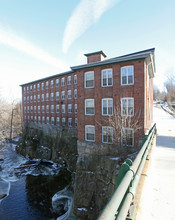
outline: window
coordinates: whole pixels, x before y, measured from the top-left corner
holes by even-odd
[[[88,71],[90,72],[86,72],[85,75],[85,88],[94,88],[94,72],[92,71]]]
[[[36,113],[36,106],[34,106],[34,113]]]
[[[134,67],[132,66],[125,66],[121,68],[121,85],[133,85],[134,83]]]
[[[71,99],[71,90],[68,90],[68,99]]]
[[[109,116],[113,114],[113,99],[111,98],[104,98],[106,99],[102,99],[102,115],[105,116]]]
[[[33,89],[35,93],[36,90],[36,85],[34,83]]]
[[[47,80],[46,83],[46,89],[48,89],[49,82]]]
[[[49,93],[46,93],[46,101],[49,101]]]
[[[121,101],[121,116],[134,116],[134,98],[122,98]]]
[[[40,84],[37,84],[37,90],[40,91]]]
[[[68,113],[72,113],[72,104],[68,104]]]
[[[77,99],[77,89],[75,89],[74,92],[74,99]]]
[[[37,96],[37,101],[40,102],[40,95]]]
[[[61,99],[64,100],[65,98],[65,91],[62,91],[61,94]]]
[[[32,114],[33,112],[33,106],[31,106],[30,111]]]
[[[34,102],[36,102],[36,95],[34,95]]]
[[[38,117],[34,116],[34,122],[36,122],[37,118]]]
[[[49,113],[49,105],[46,105],[46,113]]]
[[[56,92],[56,100],[59,100],[59,92]]]
[[[77,127],[77,118],[75,118],[75,127]]]
[[[45,118],[46,117],[42,116],[42,121],[43,125],[45,122]]]
[[[74,107],[74,113],[77,114],[77,104],[75,104]]]
[[[24,118],[24,121],[26,121],[26,115]]]
[[[50,88],[53,88],[54,82],[52,79],[50,82]]]
[[[60,125],[60,118],[58,116],[56,119],[56,125]]]
[[[65,126],[66,124],[66,119],[64,118],[62,118],[62,126]]]
[[[30,97],[30,101],[32,104],[32,101],[33,97],[31,95]]]
[[[71,76],[68,76],[67,79],[67,85],[71,85]]]
[[[54,122],[54,117],[51,117],[51,123],[53,126]]]
[[[27,103],[29,103],[29,96],[27,96]]]
[[[33,116],[31,116],[31,121],[33,121]]]
[[[44,102],[44,94],[42,94],[41,99],[42,102]]]
[[[65,78],[61,78],[61,86],[65,86]]]
[[[26,103],[26,97],[24,97],[24,103]]]
[[[72,127],[72,118],[68,118],[68,127]]]
[[[130,128],[123,128],[121,132],[122,137],[121,138],[121,142],[122,146],[130,146],[130,147],[134,146],[134,129]]]
[[[40,106],[38,106],[38,113],[40,113]]]
[[[39,124],[41,119],[40,118],[42,117],[38,116],[38,122]]]
[[[29,87],[27,85],[27,94],[29,91]]]
[[[24,113],[26,113],[26,107],[24,107]]]
[[[56,88],[60,87],[59,86],[59,79],[57,79],[55,80]]]
[[[113,82],[112,76],[113,77],[112,69],[104,69],[106,70],[102,70],[101,75],[101,83],[102,87],[107,87],[112,86]]]
[[[29,106],[27,106],[27,113],[29,113]]]
[[[54,113],[54,105],[51,105],[51,113]]]
[[[62,113],[65,113],[65,104],[63,104],[62,107]]]
[[[23,87],[24,94],[26,91],[26,87]]]
[[[42,105],[42,113],[44,113],[44,105]]]
[[[41,83],[41,90],[44,90],[44,83]]]
[[[77,84],[77,75],[74,75],[74,84]]]
[[[88,141],[95,141],[95,127],[91,125],[86,125],[85,128],[85,140]]]
[[[32,84],[30,87],[30,92],[32,92]]]
[[[49,124],[49,117],[46,117],[46,123]]]
[[[94,99],[86,99],[85,102],[85,115],[94,115]]]
[[[56,113],[59,113],[59,105],[56,105]]]
[[[51,93],[51,97],[50,98],[52,102],[54,99],[54,93]]]
[[[113,128],[111,127],[102,127],[102,142],[105,143],[112,143],[113,141]]]

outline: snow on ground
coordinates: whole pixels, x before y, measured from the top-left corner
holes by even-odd
[[[157,125],[157,133],[156,146],[153,147],[149,169],[144,184],[141,197],[140,208],[138,212],[136,220],[166,220],[164,219],[171,220],[175,220],[175,201],[174,203],[175,196],[175,192],[174,188],[175,184],[175,118],[166,112],[158,106],[154,108],[154,120]]]

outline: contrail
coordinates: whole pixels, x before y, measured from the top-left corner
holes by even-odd
[[[81,1],[74,11],[72,15],[69,19],[66,26],[64,33],[63,40],[63,51],[65,54],[73,42],[83,34],[92,24],[97,22],[103,14],[106,11],[112,7],[115,3],[119,2],[119,0],[81,0]]]

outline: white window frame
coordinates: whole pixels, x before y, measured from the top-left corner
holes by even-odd
[[[40,91],[40,84],[38,82],[37,87],[37,91]]]
[[[41,85],[41,90],[44,90],[44,82],[42,82]]]
[[[51,113],[54,113],[54,105],[51,105]]]
[[[56,106],[56,113],[59,113],[60,112],[59,105],[58,103]]]
[[[49,105],[46,105],[46,113],[49,113]]]
[[[134,145],[134,129],[132,128],[122,128],[121,131],[121,144],[123,147],[123,130],[131,130],[132,132],[132,145],[125,145],[128,147],[133,147]]]
[[[71,99],[72,97],[72,91],[70,90],[68,90],[67,95],[68,99]]]
[[[34,102],[36,102],[36,95],[34,95]]]
[[[49,93],[46,93],[46,101],[49,101]]]
[[[77,89],[74,89],[74,99],[77,99]]]
[[[72,113],[72,104],[68,104],[68,113]]]
[[[42,122],[44,125],[45,121],[45,116],[42,116]]]
[[[60,125],[60,118],[58,117],[56,117],[56,125]]]
[[[45,108],[44,107],[46,106],[42,105],[42,111],[43,115],[45,112]]]
[[[30,103],[32,103],[33,99],[32,95],[31,97],[30,95]]]
[[[104,87],[109,87],[113,86],[113,70],[114,69],[110,68],[108,69],[103,69],[101,72],[101,86]],[[107,79],[106,77],[107,83],[107,85],[104,85],[103,82],[104,74],[107,74]],[[112,83],[110,86],[109,83],[109,75],[112,74]]]
[[[87,71],[89,72],[85,72],[84,77],[84,88],[94,88],[94,71]],[[91,86],[87,86],[86,84],[87,80],[87,76],[90,74],[92,74],[93,78],[93,85]]]
[[[68,127],[72,127],[72,118],[68,118]]]
[[[71,85],[71,76],[68,76],[67,79],[67,85]]]
[[[113,114],[113,98],[106,98],[102,99],[102,116],[112,116]],[[103,105],[104,101],[107,101],[107,110],[107,114],[104,114],[103,109]],[[108,102],[111,101],[112,101],[112,112],[110,115],[108,111],[109,110],[109,106],[108,108],[109,104]]]
[[[40,95],[38,94],[37,98],[37,102],[40,102]]]
[[[38,123],[40,123],[41,119],[40,115],[39,117],[38,115]]]
[[[53,88],[54,84],[54,81],[52,79],[50,82],[50,88]]]
[[[38,106],[38,113],[42,112],[41,111],[40,106]]]
[[[126,116],[133,117],[134,115],[134,98],[130,97],[124,97],[126,98],[121,98],[121,116]],[[129,101],[132,101],[132,107],[133,109],[132,114],[129,114]],[[127,110],[126,114],[123,114],[123,109],[124,101],[126,101],[126,112]]]
[[[62,118],[62,126],[66,126],[66,118]]]
[[[48,115],[46,118],[46,124],[49,124],[50,120]]]
[[[74,83],[76,86],[77,82],[77,75],[74,75]]]
[[[30,87],[30,92],[32,92],[32,84]]]
[[[36,84],[34,84],[33,87],[34,93],[36,90]]]
[[[26,97],[24,97],[24,103],[26,103]]]
[[[113,142],[113,127],[107,126],[102,126],[102,143],[112,144]],[[112,142],[109,142],[109,130],[112,130]],[[104,140],[104,130],[107,129],[107,141]]]
[[[64,77],[62,78],[61,79],[61,86],[65,86],[65,77]]]
[[[49,81],[46,81],[46,89],[48,89],[49,85]]]
[[[121,67],[121,85],[124,86],[130,85],[134,85],[134,66],[132,65],[128,65],[130,66],[125,66]],[[132,80],[133,82],[132,83],[128,83],[129,71],[130,67],[132,70]],[[125,70],[126,72],[126,83],[123,83],[123,79],[122,81],[124,73],[123,71]]]
[[[74,104],[74,113],[77,114],[77,104]]]
[[[36,106],[34,106],[34,113],[36,113]]]
[[[56,100],[59,100],[59,94],[58,90],[55,94],[56,96]]]
[[[95,142],[95,126],[91,125],[85,125],[85,139],[86,141]],[[94,137],[93,141],[92,139],[88,139],[87,136],[88,132],[87,134],[88,128],[93,128],[94,130],[94,134],[93,132]]]
[[[85,99],[85,115],[89,115],[90,116],[95,114],[95,103],[94,99]],[[91,113],[87,113],[87,102],[93,102],[93,105],[94,113],[90,114]]]
[[[61,91],[61,100],[65,100],[65,91]]]
[[[41,97],[41,102],[44,102],[44,94],[42,94]]]
[[[65,104],[63,104],[62,103],[61,108],[62,113],[65,113]]]
[[[54,93],[52,93],[54,92],[50,93],[50,100],[53,101],[54,101]]]
[[[51,123],[53,126],[55,121],[54,118],[55,117],[51,117]]]
[[[55,82],[56,88],[60,87],[59,86],[59,79],[56,79]]]
[[[75,118],[75,127],[77,127],[77,118]]]

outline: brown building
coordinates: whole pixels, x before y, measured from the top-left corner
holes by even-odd
[[[98,152],[105,146],[107,146],[103,153],[108,151],[113,143],[130,147],[138,147],[139,142],[150,129],[153,121],[153,79],[155,71],[154,48],[110,59],[106,59],[106,55],[102,51],[86,54],[87,58],[87,64],[71,67],[71,71],[52,76],[22,85],[23,105],[24,120],[29,121],[33,120],[37,123],[49,123],[62,126],[66,125],[70,127],[77,127],[78,137],[78,148],[79,152],[87,152],[91,151]]]

